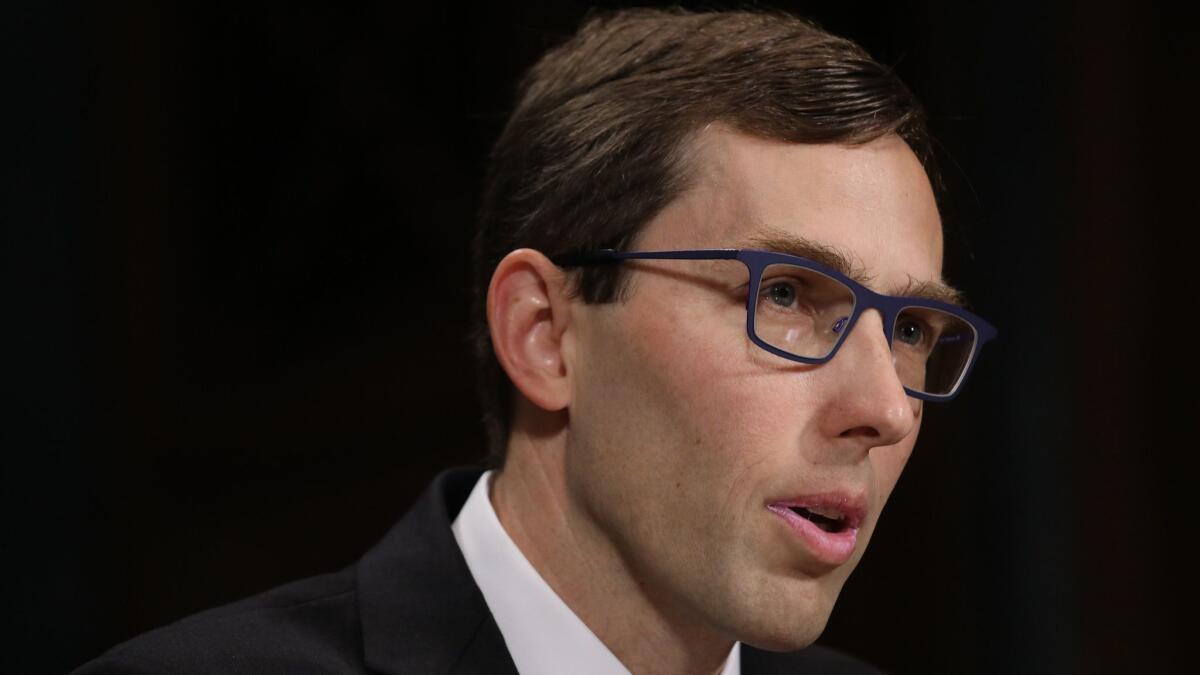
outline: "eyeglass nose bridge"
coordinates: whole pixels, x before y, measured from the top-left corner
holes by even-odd
[[[823,361],[831,360],[841,348],[856,327],[865,312],[874,309],[880,314],[881,326],[889,351],[892,349],[895,324],[900,312],[894,308],[881,303],[873,302],[871,298],[861,298],[855,293],[853,307],[848,317],[839,318],[839,322],[844,320],[846,324],[842,329],[843,333]]]
[[[853,324],[856,324],[861,315],[868,310],[874,309],[880,314],[882,331],[889,348],[892,349],[895,326],[901,310],[892,304],[880,302],[881,297],[873,297],[861,292],[855,294],[855,300],[852,314],[854,318]],[[869,293],[871,289],[866,289]]]

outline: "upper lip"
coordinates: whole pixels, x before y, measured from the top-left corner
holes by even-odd
[[[836,514],[845,526],[849,528],[857,528],[865,518],[867,501],[864,495],[860,493],[851,493],[847,491],[833,491],[817,494],[813,494],[769,501],[767,505],[794,508],[815,509],[824,515]]]

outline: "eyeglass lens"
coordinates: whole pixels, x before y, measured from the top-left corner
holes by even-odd
[[[754,333],[762,341],[785,352],[801,357],[819,359],[827,356],[842,336],[854,311],[855,297],[851,289],[835,279],[810,269],[788,264],[771,264],[763,270],[755,307]],[[971,325],[953,314],[927,307],[905,307],[897,315],[891,341],[894,360],[899,379],[908,389],[940,396],[952,392],[962,377],[974,349],[977,334]]]

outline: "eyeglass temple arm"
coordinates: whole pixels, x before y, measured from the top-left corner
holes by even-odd
[[[692,260],[736,259],[739,253],[738,249],[716,249],[673,251],[644,251],[622,252],[611,249],[602,249],[585,253],[569,254],[556,259],[556,264],[563,267],[568,267],[592,264],[614,263],[618,261],[644,259],[667,260],[673,259]]]

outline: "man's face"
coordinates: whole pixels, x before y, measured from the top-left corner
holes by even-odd
[[[631,287],[626,301],[602,305],[573,304],[576,328],[566,349],[574,373],[566,470],[570,500],[600,527],[659,608],[720,634],[766,648],[797,649],[818,638],[842,586],[861,557],[885,503],[913,449],[921,418],[921,402],[904,395],[877,312],[865,312],[833,360],[817,367],[784,360],[752,345],[745,332],[745,267],[737,261],[646,261],[629,264]],[[940,221],[928,178],[905,142],[890,136],[862,146],[800,145],[754,138],[713,125],[696,138],[694,186],[647,225],[636,240],[637,250],[756,248],[755,241],[796,239],[844,252],[877,291],[895,294],[913,282],[940,280],[942,241]],[[860,503],[864,511],[856,533],[837,535],[854,547],[846,556],[832,555],[786,516],[782,503],[814,501],[818,504]]]

